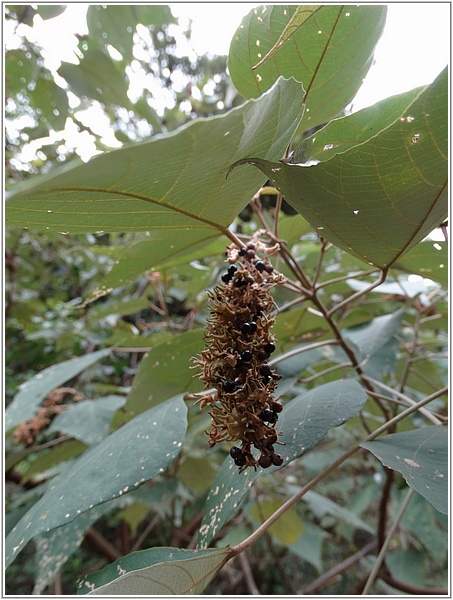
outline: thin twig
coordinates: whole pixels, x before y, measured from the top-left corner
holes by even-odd
[[[241,564],[241,568],[245,579],[248,591],[250,595],[261,595],[253,577],[253,575],[248,559],[246,552],[244,552],[239,555],[239,560]]]
[[[394,534],[414,493],[413,487],[409,489],[399,511],[387,535],[374,564],[361,595],[368,595],[371,587],[375,580],[384,561],[389,545]]]
[[[346,570],[377,547],[377,541],[374,540],[366,545],[359,551],[333,567],[324,573],[318,578],[303,589],[303,595],[311,595],[320,588],[328,584],[329,580]]]
[[[379,278],[372,284],[368,287],[358,291],[337,304],[333,307],[327,312],[326,317],[329,317],[340,308],[349,303],[359,298],[364,295],[366,295],[375,288],[384,283],[387,276],[388,269],[382,269]]]

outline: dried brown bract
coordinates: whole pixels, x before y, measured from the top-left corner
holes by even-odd
[[[206,388],[215,387],[215,395],[207,395],[199,400],[201,406],[211,406],[212,427],[209,433],[211,447],[222,441],[241,443],[241,447],[233,446],[229,451],[240,472],[249,467],[282,465],[283,458],[274,452],[274,444],[279,443],[276,423],[283,406],[274,396],[278,381],[281,377],[267,362],[276,347],[276,341],[271,332],[274,318],[271,314],[274,303],[269,291],[274,285],[285,282],[285,278],[275,271],[267,257],[259,258],[256,252],[270,253],[260,241],[252,241],[241,249],[232,244],[227,250],[228,271],[221,276],[222,281],[210,294],[210,316],[207,320],[207,330],[205,336],[206,348],[193,360],[201,369],[200,377],[205,383]],[[252,446],[259,451],[258,459],[252,454]]]

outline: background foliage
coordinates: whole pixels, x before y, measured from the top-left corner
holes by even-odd
[[[191,33],[181,30],[167,5],[88,6],[88,35],[79,39],[77,64],[64,63],[52,71],[41,47],[30,41],[34,18],[52,19],[66,9],[58,5],[9,5],[5,16],[15,32],[5,56],[6,112],[6,186],[11,193],[6,209],[6,522],[7,594],[118,594],[416,594],[446,593],[447,577],[447,242],[426,238],[447,216],[447,70],[432,83],[350,115],[349,106],[372,62],[374,49],[385,25],[385,6],[263,6],[247,14],[232,40],[227,68],[226,56],[180,57],[176,40]],[[277,351],[272,359],[282,376],[278,390],[285,407],[277,426],[283,433],[283,466],[237,474],[224,443],[207,452],[208,413],[195,406],[191,394],[202,389],[188,362],[202,347],[207,312],[206,291],[216,285],[224,268],[225,244],[245,240],[258,231],[270,246],[278,239],[282,249],[272,260],[289,282],[275,290]],[[82,165],[68,134],[84,136],[99,156]],[[115,140],[84,124],[83,111],[96,109]]]

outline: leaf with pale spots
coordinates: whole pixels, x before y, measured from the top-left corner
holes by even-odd
[[[448,427],[440,426],[428,426],[418,429],[389,435],[382,439],[366,442],[361,445],[372,453],[386,466],[401,473],[408,485],[424,497],[438,510],[443,514],[448,514]]]
[[[187,410],[183,400],[180,396],[169,400],[146,412],[117,430],[100,443],[88,451],[60,476],[50,483],[47,491],[42,497],[22,518],[7,537],[5,545],[6,566],[13,561],[28,541],[38,534],[64,525],[95,506],[109,501],[137,488],[145,482],[163,472],[173,461],[179,453],[184,441],[187,423]]]
[[[179,252],[193,244],[200,243],[225,230],[267,179],[250,168],[225,179],[229,164],[247,156],[259,156],[268,160],[279,160],[283,155],[302,117],[303,109],[299,99],[302,93],[301,85],[293,80],[280,79],[269,92],[220,116],[196,120],[167,135],[160,136],[94,157],[86,164],[74,163],[16,186],[7,202],[6,221],[9,226],[63,232],[164,231],[166,252],[155,243],[156,257],[160,262],[176,254],[167,237],[177,238],[181,234],[184,238],[182,246],[177,244]],[[148,257],[149,268],[157,261],[151,253]]]
[[[439,76],[409,103],[399,117],[390,125],[366,141],[352,147],[344,144],[345,151],[337,153],[334,147],[337,139],[343,142],[349,133],[349,119],[357,124],[355,115],[331,122],[322,132],[331,131],[330,144],[326,144],[326,161],[302,164],[284,164],[251,157],[236,164],[254,164],[273,181],[288,203],[302,215],[323,238],[364,261],[382,268],[389,267],[424,238],[445,219],[448,213],[448,73],[446,68]],[[353,132],[353,143],[357,143],[358,134]],[[311,161],[311,153],[306,158]]]
[[[206,502],[204,516],[200,529],[198,547],[206,547],[223,526],[237,511],[243,498],[257,477],[276,471],[305,453],[324,439],[329,429],[340,425],[358,414],[362,408],[367,397],[363,389],[355,380],[347,379],[328,383],[295,398],[286,404],[277,423],[277,429],[283,433],[279,439],[286,445],[276,446],[276,450],[284,459],[281,467],[273,466],[267,469],[247,469],[240,475],[230,456],[224,461],[213,483]]]
[[[166,547],[149,549],[128,554],[101,570],[91,574],[79,583],[78,594],[121,596],[139,595],[146,596],[155,595],[159,596],[176,595],[196,595],[201,593],[229,559],[230,553],[228,548],[216,549],[192,550]]]
[[[386,5],[366,6],[347,5],[304,6],[278,4],[262,6],[251,10],[234,34],[230,47],[228,65],[233,83],[240,93],[247,98],[257,97],[272,86],[279,76],[292,77],[303,84],[306,95],[299,95],[300,102],[305,99],[307,108],[302,121],[302,129],[306,130],[324,123],[341,113],[354,97],[361,86],[364,78],[371,66],[375,47],[384,29],[387,9]],[[253,68],[261,61],[259,68]],[[266,54],[273,53],[265,60]]]

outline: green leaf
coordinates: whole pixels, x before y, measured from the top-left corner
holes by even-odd
[[[426,87],[419,87],[405,93],[390,97],[375,104],[354,113],[348,116],[332,120],[325,127],[306,138],[295,150],[290,163],[301,164],[319,161],[324,163],[335,155],[344,153],[359,145],[364,144],[396,122],[423,92]]]
[[[179,231],[177,237],[172,237],[169,244],[168,230],[156,230],[149,232],[149,239],[136,242],[125,249],[121,249],[121,254],[109,272],[100,282],[98,286],[91,294],[91,299],[96,299],[112,290],[135,280],[138,276],[147,272],[153,272],[160,269],[164,266],[168,267],[215,255],[221,255],[225,250],[225,241],[218,234],[194,229],[190,229],[186,231]]]
[[[26,464],[21,482],[21,485],[25,485],[29,481],[47,472],[56,466],[74,459],[86,451],[87,447],[84,443],[78,440],[69,440],[54,447],[35,453],[33,460]],[[51,475],[55,475],[54,470]],[[61,467],[66,467],[66,464]]]
[[[66,92],[55,83],[53,79],[48,79],[44,77],[38,77],[36,83],[35,89],[27,92],[33,105],[41,115],[40,120],[45,119],[51,128],[58,131],[64,129],[66,120],[68,116],[68,98]]]
[[[317,233],[339,247],[369,263],[384,268],[391,265],[432,231],[447,216],[448,136],[447,117],[448,99],[447,84],[448,78],[446,69],[414,101],[397,121],[370,140],[343,153],[334,155],[330,160],[310,166],[278,163],[252,158],[245,161],[258,167],[274,182],[287,201],[309,221]],[[346,130],[349,116],[335,122]]]
[[[108,435],[112,419],[115,412],[126,402],[126,398],[121,396],[107,396],[93,401],[89,400],[84,401],[71,406],[55,418],[48,430],[50,432],[61,432],[80,440],[89,446],[98,444]]]
[[[349,510],[341,506],[337,503],[319,493],[310,490],[304,495],[303,500],[309,505],[312,512],[319,518],[327,514],[356,528],[374,534],[375,530],[376,529]]]
[[[40,500],[33,506],[13,529],[6,540],[5,551],[7,565],[11,563],[29,540],[38,534],[69,523],[83,513],[98,505],[109,501],[137,488],[166,469],[180,452],[184,438],[187,424],[186,417],[187,411],[183,401],[179,397],[160,405],[142,414],[116,431],[99,444],[89,450],[59,477],[55,479]]]
[[[276,161],[282,156],[300,120],[303,109],[299,102],[300,84],[292,80],[279,80],[270,92],[256,101],[251,101],[218,117],[197,120],[171,134],[107,153],[94,158],[87,164],[60,169],[46,176],[38,177],[23,187],[18,186],[9,201],[7,222],[8,226],[39,228],[71,232],[162,230],[176,238],[180,231],[201,230],[208,235],[217,230],[223,231],[248,202],[265,179],[248,168],[225,179],[227,166],[245,156],[256,155]]]
[[[146,596],[155,595],[159,596],[176,595],[195,595],[200,594],[217,574],[227,561],[229,557],[229,548],[218,549],[190,550],[175,548],[161,547],[131,553],[109,565],[100,571],[91,574],[79,583],[78,594],[103,595],[142,595]]]
[[[446,515],[448,511],[448,429],[443,426],[428,426],[415,430],[389,435],[382,439],[366,442],[361,445],[372,453],[386,466],[401,473],[409,486],[414,489],[425,498],[438,510]]]
[[[278,541],[285,545],[289,545],[295,543],[303,533],[305,528],[304,524],[298,515],[296,509],[292,507],[285,512],[268,530]],[[277,499],[265,500],[252,505],[249,511],[249,516],[251,517],[261,525],[266,520],[271,517],[273,513],[277,511],[283,503]]]
[[[65,5],[51,4],[53,5],[37,5],[37,12],[43,20],[47,20],[58,16],[66,10],[67,6]]]
[[[310,523],[304,523],[305,530],[302,536],[294,543],[288,547],[289,551],[295,554],[316,568],[319,573],[321,573],[323,569],[322,558],[322,547],[324,539],[327,535],[325,531],[319,527]]]
[[[145,25],[160,25],[174,23],[175,21],[169,6],[159,5],[155,6],[139,5],[90,5],[87,12],[87,22],[90,38],[103,46],[111,45],[122,54],[126,62],[131,62],[133,55],[133,37],[138,23]]]
[[[428,241],[420,243],[393,264],[392,267],[407,273],[416,274],[430,279],[436,282],[444,285],[448,285],[448,246],[446,242],[439,242]]]
[[[262,6],[252,10],[244,19],[234,35],[230,48],[228,66],[235,87],[246,98],[257,97],[274,84],[279,76],[292,77],[301,82],[307,92],[305,99],[307,110],[303,119],[303,125],[306,130],[329,120],[341,113],[357,93],[371,65],[375,46],[384,28],[387,8],[383,6],[324,5],[319,7],[278,4]],[[256,70],[252,69],[278,42],[283,34],[286,40],[270,58]],[[301,24],[289,39],[284,32],[302,14]],[[302,11],[316,9],[306,20]],[[299,94],[299,102],[304,97]]]
[[[44,591],[45,587],[51,583],[61,567],[77,549],[84,540],[87,529],[103,515],[111,511],[114,506],[118,504],[118,498],[112,502],[105,503],[104,505],[95,507],[89,511],[80,515],[75,520],[68,524],[37,536],[34,540],[36,551],[35,584],[33,590],[33,595],[40,595]]]
[[[280,440],[286,444],[279,449],[283,459],[283,466],[304,454],[325,438],[329,429],[338,426],[359,413],[366,399],[366,395],[360,385],[355,380],[340,380],[320,386],[309,392],[295,398],[285,406],[278,423],[278,428],[282,433]],[[257,477],[271,473],[282,468],[273,466],[267,469],[254,471],[249,468],[240,474],[229,456],[219,470],[206,501],[204,518],[199,532],[198,547],[206,547],[227,521],[238,509],[241,501]]]
[[[123,71],[117,62],[112,59],[108,54],[96,48],[90,48],[78,65],[63,62],[57,73],[66,80],[70,90],[78,97],[86,96],[105,104],[111,103],[123,107],[133,107],[127,95],[127,82]]]
[[[44,398],[54,389],[71,379],[96,362],[109,355],[111,351],[109,348],[80,357],[59,363],[48,368],[35,375],[25,383],[21,385],[20,390],[5,411],[5,430],[8,431],[20,423],[29,419],[33,416]]]
[[[34,55],[23,50],[19,49],[15,49],[8,52],[5,57],[4,69],[5,77],[6,97],[14,96],[19,92],[27,89],[27,85],[31,82],[36,75],[36,71],[37,67]]]
[[[370,323],[343,331],[344,338],[355,347],[359,361],[367,361],[386,344],[392,339],[399,327],[404,314],[404,309],[400,309],[394,313],[375,318]]]
[[[126,403],[121,412],[121,419],[129,420],[153,406],[174,395],[185,392],[199,389],[199,382],[194,377],[194,371],[190,369],[190,359],[198,353],[203,344],[203,330],[193,330],[175,336],[152,349],[142,360],[136,374]]]

